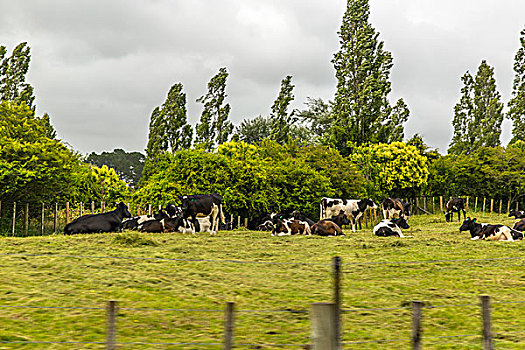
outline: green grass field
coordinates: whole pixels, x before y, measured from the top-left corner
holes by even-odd
[[[413,216],[409,222],[412,227],[404,232],[414,238],[381,238],[373,236],[370,228],[353,233],[345,229],[346,237],[319,237],[311,236],[271,237],[269,233],[240,231],[222,232],[211,238],[207,233],[198,235],[125,233],[17,238],[0,238],[0,349],[102,349],[105,338],[105,301],[117,300],[121,309],[118,314],[118,340],[122,349],[218,349],[222,341],[223,311],[226,302],[234,301],[236,310],[235,341],[240,349],[303,349],[310,340],[309,310],[312,303],[332,301],[331,258],[339,255],[343,262],[342,290],[344,349],[406,349],[410,347],[411,325],[411,300],[425,301],[423,313],[423,345],[425,349],[481,349],[481,325],[479,295],[486,294],[493,298],[493,328],[496,349],[525,349],[525,242],[503,242],[471,241],[468,233],[459,233],[457,223],[445,223],[442,216]],[[478,214],[478,221],[512,224],[513,220],[502,215]],[[24,308],[19,306],[42,306],[55,308]],[[17,342],[50,342],[23,345]]]

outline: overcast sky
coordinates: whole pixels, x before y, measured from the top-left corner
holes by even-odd
[[[153,109],[163,103],[171,85],[181,82],[187,95],[189,122],[194,125],[199,119],[203,105],[194,101],[206,93],[208,81],[224,66],[228,69],[227,100],[232,108],[230,117],[237,126],[243,119],[269,114],[271,106],[278,94],[281,80],[287,75],[293,75],[295,101],[291,107],[303,109],[307,96],[333,100],[336,82],[331,59],[339,47],[338,32],[347,1],[339,0],[92,0],[87,1],[55,0],[0,0],[0,45],[7,46],[9,55],[18,43],[26,40],[31,48],[32,58],[28,81],[35,87],[37,114],[49,113],[59,137],[84,154],[122,148],[128,151],[144,151],[147,141],[149,119]],[[392,91],[390,97],[392,104],[402,96],[412,114],[406,126],[405,138],[419,132],[426,143],[444,153],[452,136],[453,107],[459,99],[462,75],[468,70],[474,75],[483,58],[495,69],[496,82],[505,105],[511,97],[514,56],[519,46],[519,33],[525,26],[525,0],[371,0],[371,22],[394,57],[394,66],[391,72]],[[502,140],[505,145],[510,138],[510,122],[504,122]]]

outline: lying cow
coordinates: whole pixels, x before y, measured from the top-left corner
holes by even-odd
[[[464,219],[465,217],[466,219],[465,203],[465,199],[461,198],[456,198],[454,197],[449,200],[446,204],[446,210],[445,217],[447,222],[449,222],[453,220],[453,214],[455,211],[458,215],[458,223],[461,219],[461,212],[463,212]]]
[[[166,213],[161,210],[159,210],[159,212],[155,214],[151,215],[145,215],[137,216],[130,218],[127,219],[122,222],[122,227],[120,227],[124,230],[138,230],[142,225],[144,223],[148,221],[161,220],[164,218],[168,218],[169,217]]]
[[[279,235],[277,236],[289,235],[302,234],[311,235],[311,229],[308,223],[306,222],[293,219],[284,219],[282,215],[278,215],[273,217],[273,223],[272,236]]]
[[[374,235],[385,237],[396,236],[401,238],[408,237],[402,234],[401,228],[406,229],[410,228],[407,222],[404,217],[397,217],[399,218],[387,219],[383,220],[374,227],[373,231]]]
[[[65,234],[85,233],[108,232],[118,232],[121,228],[123,218],[127,218],[131,217],[127,206],[121,201],[117,206],[115,210],[103,213],[84,216],[77,219],[66,225],[64,229]]]
[[[340,210],[339,214],[331,217],[332,218],[324,219],[326,220],[334,222],[335,224],[341,228],[342,227],[345,225],[349,225],[351,223],[344,211],[345,210]]]
[[[515,216],[515,219],[520,219],[525,218],[525,211],[511,210],[509,213],[509,217]]]
[[[403,201],[400,199],[396,199],[388,198],[382,201],[382,206],[384,220],[385,219],[397,217],[402,217],[408,220],[410,216],[410,210],[411,204]]]
[[[516,222],[513,227],[512,229],[515,230],[522,232],[524,232],[525,230],[525,219],[521,219],[521,220]]]
[[[471,235],[471,240],[476,240],[480,239],[485,240],[508,241],[513,241],[523,239],[523,234],[507,226],[499,224],[494,225],[477,223],[476,218],[472,219],[469,217],[467,217],[459,229],[461,231],[469,231]]]
[[[342,230],[339,225],[332,221],[327,219],[324,219],[315,224],[311,227],[311,232],[313,235],[328,236],[344,236],[344,234]]]
[[[352,227],[352,231],[355,232],[356,230],[356,225],[359,221],[360,228],[361,230],[361,224],[359,220],[364,213],[368,208],[377,208],[377,205],[370,199],[351,200],[334,198],[322,198],[320,205],[320,220],[324,219],[329,218],[338,214],[342,209],[349,219],[351,219]]]

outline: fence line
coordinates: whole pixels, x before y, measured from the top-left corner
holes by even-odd
[[[4,220],[3,229],[5,234],[10,233],[12,236],[42,235],[62,232],[63,227],[72,220],[85,214],[94,214],[106,212],[106,205],[104,201],[99,202],[91,201],[91,206],[86,205],[90,202],[77,202],[75,207],[70,202],[49,204],[47,206],[41,202],[18,202],[13,202],[11,206],[0,201],[0,224]],[[413,204],[412,214],[441,214],[445,212],[445,205],[449,196],[422,196],[402,199]],[[509,212],[513,203],[517,211],[522,204],[517,201],[480,197],[461,196],[466,199],[466,210],[471,211],[471,198],[474,202],[474,212],[478,212],[478,201],[483,202],[483,206],[480,208],[482,212],[497,213]],[[371,228],[381,220],[382,214],[376,210],[367,209],[359,221],[359,227]],[[139,215],[153,212],[154,207],[150,204],[127,203],[131,213]],[[247,227],[248,219],[237,216],[237,228],[242,226]],[[235,221],[232,213],[229,218],[233,225]]]

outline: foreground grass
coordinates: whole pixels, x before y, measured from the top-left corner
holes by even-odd
[[[414,237],[403,239],[374,237],[369,228],[343,237],[270,237],[268,233],[239,231],[221,232],[218,236],[171,234],[145,234],[133,233],[15,238],[0,238],[0,305],[61,307],[52,309],[0,307],[0,341],[87,342],[72,344],[36,344],[0,343],[0,349],[102,349],[105,345],[88,343],[105,341],[105,300],[118,300],[121,309],[118,314],[118,341],[125,343],[121,348],[146,349],[220,349],[220,345],[186,345],[165,343],[221,343],[225,302],[233,301],[238,311],[236,315],[235,342],[244,349],[272,349],[281,347],[267,344],[299,344],[286,347],[300,349],[310,341],[309,307],[313,302],[332,301],[331,257],[341,255],[343,262],[343,325],[345,348],[374,349],[409,349],[411,318],[410,301],[423,300],[426,306],[444,306],[423,309],[424,347],[430,349],[481,349],[479,294],[489,294],[493,302],[493,330],[497,333],[495,344],[498,349],[525,349],[525,303],[516,303],[525,300],[525,242],[499,242],[471,241],[467,233],[459,233],[457,223],[446,223],[438,216],[417,216],[410,219],[411,228],[405,233]],[[478,217],[478,221],[512,223],[509,217],[486,215]]]

